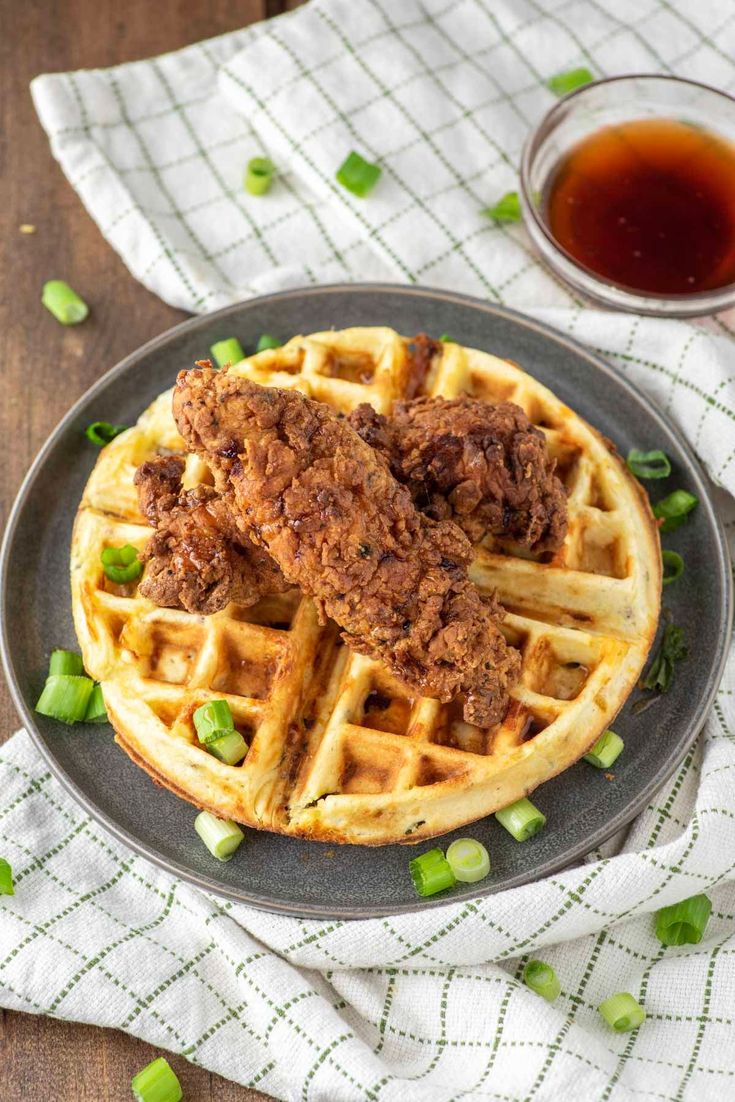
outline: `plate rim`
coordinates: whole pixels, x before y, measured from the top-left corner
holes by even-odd
[[[208,313],[197,315],[178,323],[144,343],[102,374],[74,403],[49,434],[25,474],[9,512],[0,552],[0,658],[11,698],[34,745],[64,788],[91,818],[118,841],[159,868],[212,895],[270,913],[310,919],[364,920],[458,905],[535,882],[573,866],[635,818],[693,745],[713,704],[728,657],[733,625],[733,584],[728,547],[723,526],[711,498],[708,475],[680,428],[643,390],[586,346],[553,326],[514,309],[457,292],[420,285],[368,282],[298,287],[244,299]],[[667,769],[658,771],[628,804],[599,829],[555,858],[549,858],[531,871],[521,871],[507,878],[501,887],[476,888],[471,897],[420,899],[399,905],[331,905],[290,903],[222,885],[217,879],[187,868],[130,835],[88,797],[61,765],[35,725],[32,711],[27,707],[14,670],[8,627],[7,606],[9,561],[15,534],[27,499],[49,452],[77,418],[78,411],[121,374],[183,333],[195,332],[248,306],[336,294],[363,294],[373,292],[443,301],[502,318],[571,350],[629,392],[633,400],[643,405],[648,415],[675,437],[686,459],[714,534],[724,592],[725,630],[720,634],[716,661],[710,669],[700,709],[690,718],[667,757]]]

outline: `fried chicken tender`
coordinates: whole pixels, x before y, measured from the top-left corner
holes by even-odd
[[[226,371],[217,372],[204,365],[179,374],[173,400],[174,418],[188,448],[201,456],[213,470],[217,488],[235,509],[238,528],[252,532],[280,566],[286,579],[314,599],[322,616],[329,615],[341,625],[345,642],[357,651],[382,661],[414,691],[446,701],[465,692],[464,714],[467,721],[488,727],[505,716],[508,690],[520,673],[519,654],[508,647],[497,625],[503,614],[496,602],[484,600],[466,576],[472,547],[454,523],[435,523],[417,513],[407,489],[394,480],[385,461],[327,406],[310,400],[297,391],[264,388]]]
[[[161,456],[143,463],[136,472],[135,479],[141,512],[156,529],[141,556],[146,565],[140,593],[163,607],[182,608],[193,613],[210,614],[224,608],[231,600],[247,608],[266,594],[281,592],[289,587],[275,563],[263,548],[257,546],[241,532],[233,521],[231,511],[214,488],[202,485],[186,492],[181,488],[185,461],[179,456]]]
[[[348,422],[368,444],[385,456],[395,477],[409,488],[416,507],[435,520],[453,519],[474,543],[489,533],[537,551],[556,551],[564,541],[567,527],[566,490],[555,472],[555,462],[549,455],[543,433],[532,425],[521,407],[508,401],[496,405],[465,395],[452,400],[424,397],[395,403],[389,418],[375,412],[371,406],[363,403],[349,415]]]

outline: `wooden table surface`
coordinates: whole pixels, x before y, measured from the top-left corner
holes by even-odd
[[[0,437],[6,441],[0,486],[0,525],[4,527],[11,502],[34,455],[65,411],[101,373],[146,341],[186,317],[138,285],[100,233],[54,161],[30,100],[28,83],[41,72],[108,66],[164,52],[244,26],[297,4],[264,0],[65,0],[0,0],[0,189],[4,251],[0,280],[0,356],[3,400],[0,404]],[[122,1033],[0,1010],[0,1092],[3,1102],[116,1102],[131,1099],[130,1078],[157,1054],[153,1048]],[[267,1096],[235,1085],[175,1057],[169,1058],[182,1083],[186,1102],[254,1102]],[[79,328],[64,329],[39,305],[42,283],[56,277],[64,278],[94,307],[89,319]],[[0,742],[12,734],[18,718],[0,675]],[[23,235],[17,229],[23,222],[37,226],[35,235]]]

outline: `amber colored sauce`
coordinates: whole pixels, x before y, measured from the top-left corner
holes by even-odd
[[[735,281],[735,145],[692,124],[672,119],[643,119],[603,128],[578,144],[555,168],[542,200],[551,234],[576,260],[606,280],[629,289],[658,294],[687,293],[718,288]]]

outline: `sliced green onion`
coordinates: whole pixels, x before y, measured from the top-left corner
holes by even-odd
[[[598,1010],[607,1024],[617,1032],[626,1032],[638,1028],[645,1019],[645,1011],[630,993],[622,992],[614,995],[605,1000],[599,1005]]]
[[[684,561],[681,555],[674,551],[670,550],[663,550],[662,555],[663,571],[662,584],[667,585],[681,577],[685,568]]]
[[[59,280],[45,282],[42,293],[42,303],[62,325],[74,325],[80,323],[88,316],[89,310],[87,305],[65,281]]]
[[[234,730],[234,722],[229,704],[226,700],[211,700],[197,708],[193,714],[193,721],[199,740],[204,743],[208,743]]]
[[[521,209],[518,191],[509,191],[491,207],[486,208],[481,211],[482,214],[498,223],[512,223],[521,221]]]
[[[617,760],[624,748],[624,742],[613,730],[606,730],[584,756],[585,761],[600,769],[608,769]]]
[[[534,836],[542,829],[546,822],[546,818],[541,811],[536,808],[527,798],[523,798],[496,812],[495,817],[501,824],[517,841],[522,842]]]
[[[593,81],[595,78],[589,69],[585,67],[581,67],[576,69],[566,71],[555,75],[548,79],[546,83],[548,88],[558,96],[562,96]]]
[[[126,584],[137,579],[143,571],[143,563],[139,560],[137,549],[128,544],[120,547],[108,547],[103,550],[100,556],[104,571],[108,579],[118,584]]]
[[[183,1097],[183,1092],[179,1081],[173,1070],[164,1058],[158,1057],[134,1076],[131,1082],[131,1088],[136,1102],[179,1102]]]
[[[671,472],[671,464],[666,454],[662,450],[658,449],[645,452],[638,449],[631,449],[628,454],[627,465],[634,475],[640,479],[661,479],[669,476]]]
[[[336,173],[336,180],[349,191],[358,197],[363,198],[367,196],[379,179],[382,171],[379,166],[364,159],[359,153],[352,151],[348,155]]]
[[[81,656],[74,652],[59,649],[52,652],[49,665],[49,675],[63,675],[80,676],[84,674],[83,662]]]
[[[440,342],[447,343],[457,343],[449,334],[445,333],[438,338]]]
[[[219,819],[207,811],[203,811],[196,817],[194,825],[197,832],[207,848],[214,857],[221,861],[228,861],[244,839],[244,834],[240,827],[232,821]]]
[[[559,994],[561,989],[560,982],[553,968],[542,960],[531,960],[526,965],[523,972],[523,981],[529,988],[549,1002],[553,1002]]]
[[[654,517],[664,520],[660,527],[660,532],[666,532],[673,531],[683,524],[687,516],[698,504],[698,498],[687,491],[679,489],[674,491],[653,506]]]
[[[89,441],[99,447],[104,447],[119,434],[126,430],[127,426],[123,425],[114,425],[108,422],[98,421],[90,424],[85,430],[85,435]]]
[[[95,683],[85,676],[50,675],[36,705],[35,711],[68,724],[84,720]]]
[[[14,895],[14,885],[12,869],[8,861],[4,858],[0,858],[0,895]]]
[[[665,629],[659,649],[656,654],[646,675],[640,683],[642,688],[662,692],[667,692],[673,679],[675,663],[687,657],[688,649],[684,641],[684,633],[682,629],[670,623]]]
[[[220,735],[216,738],[207,740],[206,745],[208,751],[215,757],[226,764],[233,765],[237,764],[246,756],[249,746],[239,731],[233,730]]]
[[[84,722],[106,722],[108,717],[103,695],[100,685],[96,683],[93,689],[84,718]]]
[[[232,337],[217,342],[211,346],[210,351],[219,368],[223,368],[228,365],[238,363],[246,357],[238,338]]]
[[[256,352],[261,352],[265,350],[276,349],[282,347],[282,342],[272,335],[266,333],[261,335],[257,343]]]
[[[451,866],[442,852],[439,848],[435,848],[410,861],[409,868],[416,891],[420,896],[425,897],[431,896],[454,886],[456,882],[456,878]]]
[[[670,946],[686,944],[698,944],[701,940],[712,911],[712,903],[706,895],[699,894],[657,911],[655,917],[655,933],[662,944]]]
[[[446,851],[446,858],[457,881],[468,883],[473,883],[485,878],[490,873],[490,861],[487,849],[478,841],[468,838],[463,838],[452,842]]]
[[[269,158],[261,157],[254,157],[247,163],[244,181],[244,187],[247,192],[253,195],[261,195],[267,192],[272,185],[275,173],[275,166]]]

